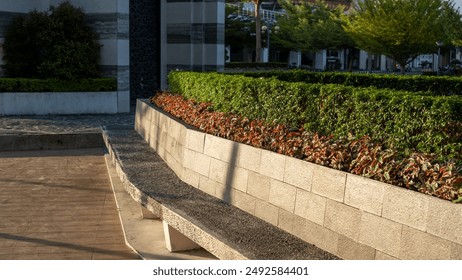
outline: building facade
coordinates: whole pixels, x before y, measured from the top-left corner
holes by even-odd
[[[136,98],[150,96],[157,90],[167,88],[167,73],[173,69],[206,71],[213,70],[222,70],[224,66],[224,0],[161,0],[157,1],[143,0],[68,0],[72,5],[82,8],[86,14],[88,22],[99,35],[99,40],[102,45],[100,66],[103,76],[116,77],[118,81],[118,91],[129,91],[132,101]],[[45,11],[52,5],[56,6],[65,0],[1,0],[0,5],[0,45],[3,41],[5,30],[15,16],[28,13],[33,10]],[[0,65],[4,64],[2,60],[3,54],[0,46]],[[0,76],[4,76],[1,69]]]

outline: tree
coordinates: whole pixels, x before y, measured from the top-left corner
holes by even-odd
[[[357,2],[352,11],[351,15],[345,17],[345,30],[355,41],[358,46],[363,49],[370,52],[383,54],[395,60],[400,66],[402,73],[405,71],[405,66],[419,55],[426,53],[433,53],[436,49],[436,41],[442,41],[447,42],[450,38],[451,31],[445,26],[446,20],[446,16],[451,13],[459,13],[454,10],[454,6],[451,1],[439,0],[363,0]]]
[[[228,0],[226,1],[230,3],[235,2],[252,2],[254,5],[254,12],[255,32],[255,49],[256,53],[255,58],[255,62],[261,62],[261,23],[260,10],[263,0]]]
[[[97,34],[86,24],[85,15],[82,9],[76,8],[68,2],[64,2],[56,7],[52,7],[47,11],[43,12],[33,11],[24,16],[20,16],[13,20],[12,24],[7,28],[3,45],[5,65],[4,66],[6,74],[11,77],[31,77],[65,79],[76,79],[94,77],[99,75],[98,66],[101,46],[98,41]]]
[[[255,39],[252,35],[254,31],[255,22],[254,21],[254,17],[252,17],[241,15],[237,12],[238,8],[231,6],[226,6],[225,16],[226,14],[225,23],[225,44],[228,45],[239,48],[242,47],[252,47],[255,43]]]
[[[352,46],[353,43],[350,37],[344,31],[342,25],[341,16],[344,12],[346,6],[340,5],[335,6],[330,6],[323,1],[319,0],[315,2],[308,1],[304,1],[298,4],[293,4],[292,1],[284,0],[280,4],[285,8],[286,14],[278,19],[278,23],[281,32],[275,38],[279,44],[283,45],[288,48],[306,51],[315,51],[325,49],[338,49]]]

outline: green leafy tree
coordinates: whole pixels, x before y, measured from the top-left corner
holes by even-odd
[[[288,48],[305,51],[315,51],[325,49],[336,49],[354,46],[353,42],[347,33],[343,31],[341,16],[344,12],[346,6],[340,5],[328,5],[325,1],[319,0],[314,2],[310,1],[299,1],[295,4],[289,0],[279,1],[286,11],[285,15],[278,18],[278,24],[280,27],[280,32],[275,36],[275,40],[280,44]]]
[[[25,16],[21,16],[13,20],[12,24],[7,29],[3,46],[5,63],[4,68],[7,75],[11,77],[32,77],[66,79],[75,79],[95,77],[99,75],[98,63],[100,58],[100,50],[101,46],[98,41],[98,35],[85,23],[85,15],[82,9],[76,8],[68,2],[64,2],[56,7],[52,7],[46,12],[33,11]]]
[[[452,20],[458,14],[451,1],[439,0],[359,0],[352,10],[352,14],[345,18],[345,30],[355,41],[359,47],[370,52],[383,54],[395,60],[400,66],[402,73],[405,71],[405,66],[409,63],[416,57],[421,54],[434,52],[437,48],[435,43],[438,41],[449,42],[453,33],[452,28],[446,25],[448,20],[447,16],[451,15]]]
[[[230,0],[226,1],[229,3],[242,2],[252,2],[254,5],[254,11],[255,33],[255,49],[256,53],[255,58],[255,62],[261,62],[261,52],[262,46],[261,48],[262,43],[261,36],[261,21],[260,10],[263,0]]]
[[[255,43],[255,38],[251,35],[255,32],[254,27],[255,26],[254,17],[245,16],[238,13],[238,8],[231,6],[226,6],[225,31],[225,44],[228,45],[239,48],[244,47],[253,47]]]

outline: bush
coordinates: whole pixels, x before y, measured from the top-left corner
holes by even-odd
[[[309,131],[318,132],[325,135],[333,134],[337,137],[352,137],[357,139],[365,135],[371,136],[372,141],[382,143],[385,148],[394,148],[407,155],[415,151],[427,153],[435,153],[445,159],[461,159],[462,145],[462,98],[458,96],[443,96],[417,95],[411,92],[370,88],[357,88],[349,86],[330,84],[329,85],[285,82],[272,78],[252,78],[239,75],[227,75],[211,73],[171,72],[168,77],[172,91],[180,93],[187,98],[202,102],[211,102],[214,109],[225,112],[232,112],[253,119],[263,119],[270,123],[280,123],[296,128],[302,126]]]
[[[68,81],[48,79],[36,79],[14,78],[0,78],[0,92],[72,92],[95,91],[113,91],[117,90],[117,82],[115,78],[86,79],[75,81]]]
[[[5,63],[4,67],[7,77],[45,78],[75,80],[85,78],[93,78],[99,76],[98,64],[101,45],[97,42],[97,35],[85,22],[85,15],[82,9],[73,7],[69,2],[63,2],[57,7],[52,7],[46,12],[33,11],[25,16],[21,16],[13,20],[12,24],[7,28],[3,47]]]
[[[365,74],[334,72],[312,72],[301,70],[294,70],[290,71],[274,71],[241,73],[249,77],[274,77],[282,81],[293,82],[318,83],[325,84],[338,84],[357,87],[374,87],[383,89],[406,90],[404,91],[418,92],[419,94],[442,95],[462,95],[462,78],[456,77],[451,77],[419,76],[384,74]]]
[[[187,123],[202,130],[207,133],[293,157],[366,177],[409,189],[416,190],[434,196],[460,203],[462,202],[462,169],[451,162],[435,162],[434,158],[416,153],[402,159],[397,158],[396,152],[391,149],[384,149],[380,144],[372,143],[367,136],[357,140],[343,138],[335,139],[331,136],[324,136],[299,129],[290,129],[282,125],[269,125],[259,120],[251,120],[236,114],[225,113],[209,110],[210,103],[198,103],[186,100],[182,96],[163,93],[159,93],[150,100],[168,113],[183,120]]]

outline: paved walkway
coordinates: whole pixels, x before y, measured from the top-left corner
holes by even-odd
[[[19,260],[40,259],[86,259],[139,259],[137,255],[126,246],[104,158],[102,149],[81,149],[79,150],[65,150],[10,152],[0,153],[0,259]]]
[[[108,173],[101,150],[88,150],[81,150],[6,152],[0,152],[0,259],[128,259],[139,258],[125,244],[117,208],[108,178]],[[100,133],[102,127],[134,129],[134,107],[131,113],[107,115],[27,116],[0,116],[0,136],[42,135],[61,134]],[[131,246],[146,259],[215,259],[203,249],[177,253],[169,253],[165,247],[161,221],[145,219],[141,219],[139,205],[127,194],[117,176],[112,175],[111,179],[117,195],[117,201],[124,225],[124,229]],[[110,164],[109,171],[115,172]]]
[[[125,244],[102,150],[93,150],[33,151],[23,152],[0,152],[0,259],[130,259],[139,258]],[[101,115],[35,116],[0,116],[0,135],[50,134],[100,132],[102,126],[125,126],[134,127],[134,112],[126,114]]]

